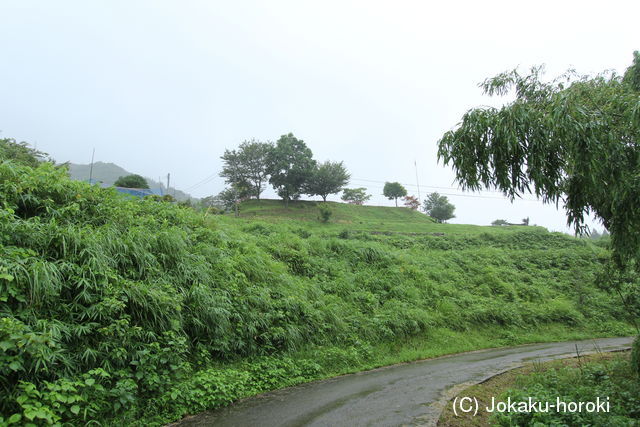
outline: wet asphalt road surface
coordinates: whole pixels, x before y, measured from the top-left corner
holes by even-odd
[[[194,426],[246,427],[300,426],[398,426],[433,425],[439,414],[442,400],[446,391],[459,384],[479,382],[500,372],[534,360],[548,360],[576,355],[576,345],[581,354],[597,351],[609,351],[629,348],[634,338],[628,337],[527,345],[508,348],[476,351],[392,366],[315,382],[267,393],[241,401],[228,407],[186,418],[177,424],[181,427]]]

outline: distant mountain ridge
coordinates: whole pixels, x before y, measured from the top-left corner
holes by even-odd
[[[119,177],[132,174],[132,173],[113,163],[97,162],[93,163],[92,179],[94,182],[99,181],[109,186],[113,185]],[[180,201],[194,198],[189,194],[170,186],[168,193],[165,185],[148,177],[145,177],[150,188],[155,189],[162,189],[163,194],[170,194]],[[88,181],[90,177],[91,164],[78,164],[68,163],[70,178],[74,180]]]

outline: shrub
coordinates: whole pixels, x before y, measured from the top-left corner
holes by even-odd
[[[323,204],[319,206],[319,220],[324,223],[327,223],[330,219],[333,213],[331,209],[327,206]]]
[[[611,360],[591,362],[575,367],[559,367],[540,372],[534,372],[518,378],[516,382],[520,388],[509,390],[497,399],[505,402],[508,396],[514,403],[529,400],[553,403],[558,399],[564,402],[594,402],[598,399],[610,402],[609,412],[567,411],[550,406],[548,411],[495,413],[490,420],[501,426],[527,426],[532,425],[567,426],[626,426],[637,425],[640,414],[640,383],[634,378],[630,378],[631,370],[628,359],[618,357]]]

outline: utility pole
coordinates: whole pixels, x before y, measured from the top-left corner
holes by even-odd
[[[168,173],[167,176],[167,194],[169,194],[169,190],[170,178],[170,173]]]
[[[90,166],[90,173],[89,182],[91,186],[92,184],[92,173],[94,161],[95,149],[95,147],[94,146],[92,153],[91,163]]]
[[[417,187],[418,191],[418,200],[422,203],[420,191],[419,182],[418,177],[417,164],[416,160],[414,160],[414,164],[415,170]]]
[[[163,194],[162,185],[162,181],[160,176],[158,180],[159,185],[159,189],[162,196]]]

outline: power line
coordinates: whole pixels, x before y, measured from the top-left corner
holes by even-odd
[[[448,192],[442,192],[439,194],[455,197],[478,198],[484,199],[505,200],[509,201],[509,198],[505,196],[498,197],[481,195],[452,193]],[[183,190],[185,192],[192,191],[214,180],[218,175],[214,173],[208,176]],[[416,184],[402,183],[401,184],[408,187],[417,187],[418,191],[422,187],[439,190],[452,190],[459,191],[459,188],[451,187],[433,186]],[[384,184],[385,181],[374,180],[361,178],[352,178],[351,181],[380,184]],[[531,202],[539,202],[539,199],[530,199],[521,197],[516,199]],[[500,191],[482,190],[485,192],[497,194],[502,194]],[[383,187],[378,187],[371,186],[371,187],[380,189]]]
[[[459,188],[451,187],[427,186],[429,185],[419,185],[422,187],[447,190],[459,190]],[[351,179],[354,181],[372,182],[375,183],[384,184],[387,182],[383,181],[355,178]],[[399,183],[404,186],[417,187],[417,185],[415,184],[403,183]],[[503,194],[501,192],[492,190],[483,190],[483,191],[492,193],[501,194]]]
[[[500,197],[480,195],[468,194],[464,194],[445,192],[439,192],[439,194],[444,195],[456,197],[476,198],[487,199],[501,200],[506,201],[511,201],[507,196]],[[532,199],[524,198],[520,197],[513,200],[521,200],[531,202],[540,202],[536,199]],[[355,181],[365,181],[379,183],[383,183],[380,181],[369,180],[359,179],[355,179]],[[439,189],[453,189],[448,187],[439,187],[427,186],[427,187]],[[382,189],[382,186],[368,186],[371,188]],[[409,186],[411,184],[401,184]],[[414,187],[416,185],[411,185]],[[425,187],[424,185],[421,187]]]
[[[479,195],[463,194],[443,193],[439,193],[439,194],[451,196],[463,197],[474,198],[493,199],[498,200],[509,201],[511,200],[507,197],[501,197],[485,196]],[[533,199],[517,198],[513,200],[519,200],[531,202],[539,202],[540,200]]]
[[[215,178],[218,177],[216,173],[213,174],[205,178],[193,185],[183,190],[183,191],[187,191],[192,190],[210,182]]]

